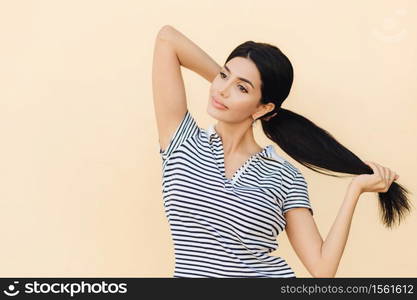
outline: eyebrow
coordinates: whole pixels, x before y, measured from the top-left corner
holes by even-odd
[[[255,89],[253,84],[248,80],[244,78],[240,77],[238,77],[238,79],[248,83],[249,84]],[[231,73],[230,69],[225,65],[224,64],[224,68],[230,73]]]

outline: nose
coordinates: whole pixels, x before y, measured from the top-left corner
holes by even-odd
[[[223,97],[225,97],[228,93],[229,88],[230,84],[227,83],[223,85],[219,90],[220,95]]]

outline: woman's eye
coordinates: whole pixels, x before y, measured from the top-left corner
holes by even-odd
[[[226,75],[223,73],[224,72],[220,72],[220,76],[223,78],[226,78],[221,75]]]
[[[239,90],[246,92],[245,93],[249,92],[241,85],[238,86],[244,88]]]

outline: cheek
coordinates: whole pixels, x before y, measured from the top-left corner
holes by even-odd
[[[211,90],[216,91],[218,91],[221,87],[220,82],[218,78],[218,77],[217,75],[213,81],[212,80],[211,86]]]
[[[249,97],[242,95],[236,95],[229,103],[229,109],[231,109],[237,113],[243,115],[252,114],[255,108],[254,101],[254,100]]]

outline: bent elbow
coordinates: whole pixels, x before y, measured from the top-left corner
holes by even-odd
[[[157,34],[157,38],[162,39],[166,39],[166,40],[170,38],[173,34],[175,32],[175,28],[172,26],[168,24],[161,27]]]

